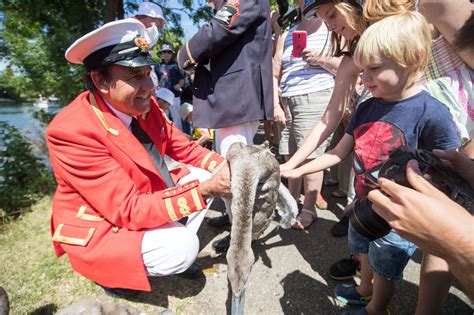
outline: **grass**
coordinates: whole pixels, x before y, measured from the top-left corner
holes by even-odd
[[[145,314],[156,314],[159,308],[156,303],[141,303],[111,298],[103,293],[102,289],[89,280],[74,272],[65,255],[58,259],[55,254],[51,243],[50,226],[51,198],[45,197],[32,207],[32,211],[27,213],[18,220],[5,225],[0,229],[0,284],[9,294],[11,314],[51,314],[63,307],[85,300],[114,301],[120,304],[128,304],[141,311]],[[185,313],[186,306],[190,301],[172,298],[169,302],[168,308],[174,309],[176,314]]]

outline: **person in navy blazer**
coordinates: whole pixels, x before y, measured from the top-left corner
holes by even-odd
[[[217,11],[209,23],[205,25],[179,50],[177,58],[178,64],[183,70],[195,70],[193,93],[193,127],[215,129],[215,147],[217,152],[225,157],[230,146],[237,141],[252,145],[260,120],[273,120],[272,63],[272,32],[268,0],[208,0],[208,4],[215,7]],[[212,245],[216,252],[223,253],[228,249],[230,242],[230,235],[216,241]],[[229,223],[229,215],[225,215],[208,220],[209,225],[216,227]]]
[[[178,52],[178,63],[182,69],[195,68],[195,76],[193,92],[193,126],[201,128],[211,128],[216,129],[216,149],[224,157],[229,146],[234,142],[243,142],[247,144],[253,144],[253,138],[258,127],[258,121],[263,119],[268,120],[273,120],[272,69],[272,34],[268,0],[230,0],[225,2],[221,0],[207,1],[219,9],[209,23],[201,28]]]

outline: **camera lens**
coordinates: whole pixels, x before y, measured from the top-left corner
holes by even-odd
[[[388,234],[391,229],[387,222],[381,218],[378,214],[374,212],[372,208],[372,204],[367,197],[355,200],[353,207],[348,210],[348,215],[351,223],[354,229],[360,234],[366,237],[372,241]]]

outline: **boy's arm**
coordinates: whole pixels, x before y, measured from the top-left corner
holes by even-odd
[[[339,142],[335,148],[327,152],[318,158],[297,168],[293,170],[285,171],[286,170],[280,171],[282,176],[288,178],[298,178],[304,175],[321,171],[336,164],[340,162],[353,150],[354,146],[354,140],[352,136],[346,133],[343,137]]]

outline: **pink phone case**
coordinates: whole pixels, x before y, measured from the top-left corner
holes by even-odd
[[[293,47],[292,56],[297,58],[301,57],[302,51],[306,48],[307,36],[307,32],[305,31],[295,31],[292,33]]]

